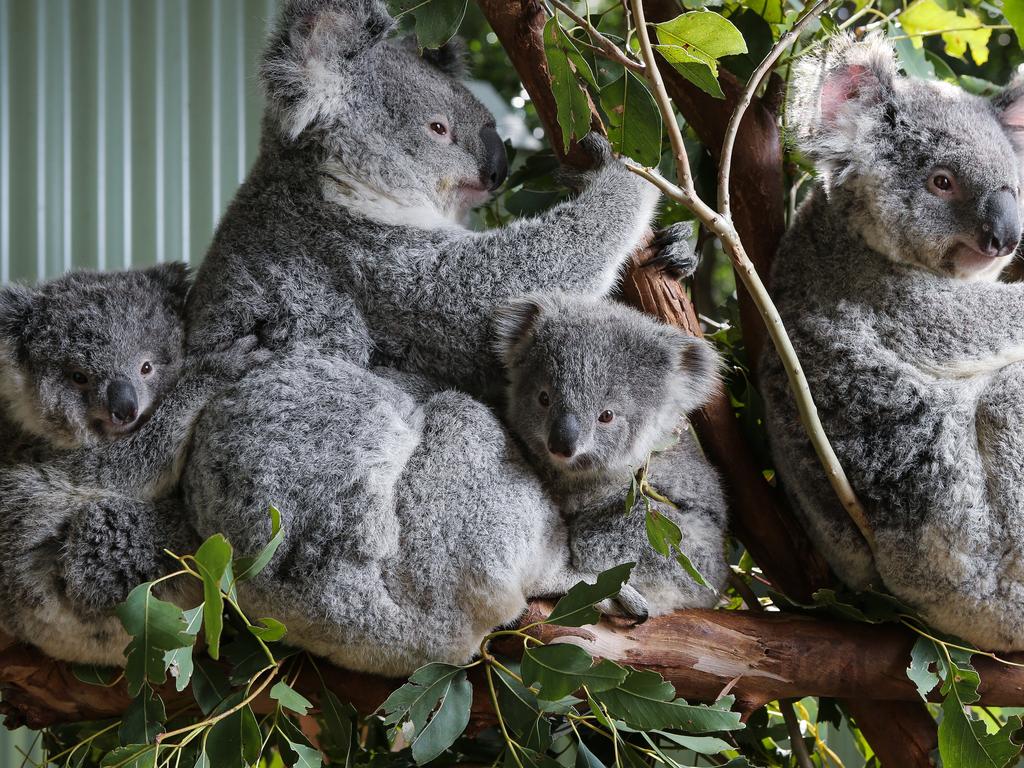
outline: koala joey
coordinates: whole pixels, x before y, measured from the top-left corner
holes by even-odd
[[[167,265],[145,270],[108,274],[72,273],[33,288],[13,285],[0,290],[0,373],[6,445],[0,468],[0,505],[4,521],[0,535],[0,580],[10,601],[4,629],[58,658],[87,663],[122,664],[126,637],[112,610],[136,584],[156,577],[165,567],[163,548],[190,551],[194,541],[177,497],[177,482],[190,429],[209,394],[222,380],[240,374],[244,356],[211,358],[197,364],[183,358],[183,310],[190,279],[184,265]]]
[[[801,360],[825,430],[866,511],[876,541],[871,551],[836,499],[802,429],[782,366],[773,351],[766,352],[759,371],[776,468],[799,514],[838,575],[853,588],[884,585],[939,629],[992,649],[1024,649],[1024,531],[1020,525],[1024,476],[1024,433],[1016,425],[1024,397],[1020,360],[1024,359],[1024,286],[993,282],[1012,257],[1021,237],[1021,132],[1024,128],[1024,83],[1017,81],[989,100],[944,84],[899,75],[893,48],[880,37],[857,42],[840,35],[817,60],[805,59],[794,80],[790,111],[797,146],[815,163],[820,176],[781,246],[772,274],[773,294]]]
[[[596,573],[627,561],[637,563],[628,582],[643,595],[653,616],[685,607],[713,607],[729,573],[723,550],[727,509],[717,475],[688,433],[664,451],[683,415],[703,406],[718,385],[719,358],[710,345],[629,308],[605,301],[554,295],[536,295],[505,306],[496,317],[496,346],[509,374],[505,420],[539,470],[567,522],[573,567]],[[661,556],[647,542],[645,506],[641,498],[628,512],[624,507],[633,476],[646,465],[647,479],[669,502],[652,501],[655,510],[678,525],[683,534],[681,548],[713,588],[701,586],[672,559]]]

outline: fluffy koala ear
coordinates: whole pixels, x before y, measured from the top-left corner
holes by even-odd
[[[437,49],[424,49],[422,55],[424,59],[445,74],[456,79],[464,79],[468,74],[468,48],[464,40],[456,36]]]
[[[395,25],[382,0],[288,0],[265,52],[260,74],[268,100],[277,112],[282,131],[293,141],[316,119],[344,85],[346,79],[359,65],[357,59],[380,42]]]
[[[722,360],[711,343],[691,336],[676,328],[667,328],[670,335],[670,344],[678,366],[678,376],[675,384],[676,398],[685,412],[689,413],[705,405],[720,387]]]
[[[813,161],[826,161],[842,158],[855,150],[858,118],[866,111],[873,110],[885,104],[892,93],[897,75],[896,55],[891,45],[880,35],[873,35],[856,42],[851,35],[836,35],[820,57],[809,57],[798,65],[793,78],[789,101],[789,120],[796,143]]]
[[[511,365],[534,331],[545,310],[543,301],[537,296],[519,298],[499,308],[492,315],[492,347],[499,359],[506,365]]]
[[[28,324],[32,314],[37,293],[31,288],[17,284],[10,284],[0,289],[0,352],[4,355],[16,355],[20,346],[24,330]]]
[[[191,286],[191,273],[189,267],[183,263],[176,262],[159,265],[145,269],[143,273],[152,283],[156,292],[160,295],[175,314],[182,315],[184,311],[187,296]]]
[[[999,93],[993,97],[992,101],[1000,116],[1000,120],[1018,153],[1024,153],[1024,73],[1017,76]]]

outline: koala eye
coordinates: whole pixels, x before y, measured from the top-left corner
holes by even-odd
[[[142,365],[140,371],[143,376],[147,376],[151,374],[153,370],[153,367],[150,361],[145,361]]]
[[[949,199],[958,194],[958,186],[954,175],[946,169],[939,169],[932,172],[928,180],[927,185],[930,192],[941,198]]]
[[[609,423],[614,420],[614,415],[613,411],[609,410],[604,410],[598,417],[598,421],[605,424]]]
[[[449,143],[451,140],[449,127],[446,120],[439,118],[429,122],[427,126],[432,138],[442,143]]]
[[[81,387],[88,385],[89,381],[88,376],[82,372],[77,370],[70,372],[69,377],[76,386]]]
[[[550,404],[550,399],[548,393],[545,391],[540,391],[538,398],[539,404],[543,407],[547,408]]]

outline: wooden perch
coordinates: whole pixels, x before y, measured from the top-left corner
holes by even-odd
[[[542,625],[535,634],[546,642],[570,642],[581,646],[593,655],[658,672],[674,684],[680,696],[696,701],[713,701],[727,690],[737,697],[739,709],[747,713],[773,700],[811,696],[874,699],[873,706],[919,700],[914,686],[905,674],[915,636],[898,625],[872,625],[777,613],[693,610],[660,617],[636,627],[608,623],[576,629]],[[45,657],[41,652],[0,637],[0,708],[10,726],[23,724],[37,728],[63,723],[119,717],[130,703],[124,680],[110,687],[94,686],[74,678],[69,666]],[[364,715],[375,712],[390,692],[405,682],[351,672],[320,662],[320,670],[328,687]],[[973,661],[982,678],[981,705],[1018,706],[1024,703],[1024,668],[1004,666],[984,656]],[[492,723],[493,715],[485,686],[475,679],[474,719],[477,728]],[[293,687],[316,703],[322,683],[308,664]],[[170,711],[190,707],[192,691],[179,693],[169,683],[159,691]],[[535,603],[528,620],[542,617],[551,604]],[[256,712],[271,712],[274,702],[257,700]],[[522,648],[512,642],[501,649],[514,657]]]

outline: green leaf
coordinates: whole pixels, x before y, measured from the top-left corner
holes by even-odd
[[[576,627],[596,623],[601,616],[593,606],[603,600],[617,596],[622,586],[626,582],[635,563],[627,563],[612,568],[599,574],[594,585],[583,582],[572,587],[557,603],[545,623]]]
[[[734,748],[723,740],[715,737],[705,736],[696,736],[679,734],[662,731],[653,732],[681,747],[705,755],[716,755]]]
[[[183,611],[173,604],[157,599],[152,593],[152,583],[144,583],[132,590],[125,602],[117,607],[117,614],[123,626],[132,638],[126,649],[126,664],[125,673],[130,695],[137,696],[146,682],[159,685],[166,681],[165,652],[194,644],[195,638],[185,632],[187,625]]]
[[[783,19],[783,4],[782,0],[744,0],[743,5],[752,10],[760,16],[766,21],[773,24],[781,23]]]
[[[625,513],[628,514],[632,512],[639,494],[639,484],[635,475],[632,475],[631,480],[630,487],[625,500]]]
[[[625,70],[621,77],[601,89],[600,97],[602,106],[608,117],[608,137],[615,148],[621,153],[646,166],[657,166],[661,159],[662,129],[661,114],[651,94],[644,83],[631,72]]]
[[[649,671],[630,670],[626,679],[618,688],[594,694],[595,698],[606,707],[611,715],[638,729],[645,730],[681,729],[691,733],[702,733],[743,729],[739,714],[715,706],[693,705],[681,699],[676,699],[673,686],[656,673]]]
[[[931,668],[940,661],[938,651],[933,641],[920,636],[911,650],[911,662],[907,670],[907,676],[914,682],[920,696],[926,701],[928,695],[939,683],[939,675]]]
[[[196,553],[195,560],[203,582],[204,599],[203,608],[203,618],[208,653],[212,659],[219,659],[221,634],[223,627],[223,609],[222,580],[231,561],[232,549],[225,537],[220,534],[215,534],[205,541]]]
[[[122,745],[133,745],[153,743],[157,735],[163,732],[166,713],[162,699],[152,691],[148,685],[144,684],[138,696],[134,698],[124,714],[117,734]]]
[[[201,747],[199,754],[194,765],[194,768],[211,768],[210,760],[205,750],[205,747]]]
[[[1005,768],[1014,763],[1021,752],[1021,744],[1013,741],[1011,736],[1021,728],[1021,717],[1011,716],[1007,723],[995,733],[988,734],[984,722],[968,715],[956,696],[947,696],[942,705],[943,716],[938,729],[939,750],[944,768]]]
[[[294,712],[301,716],[306,715],[312,706],[311,702],[296,691],[284,681],[279,681],[272,687],[269,695],[271,699],[277,701],[281,706]]]
[[[457,33],[465,15],[468,0],[390,0],[389,5],[392,14],[397,18],[408,13],[415,17],[415,31],[420,48],[436,49],[448,42]]]
[[[595,665],[591,656],[578,646],[561,643],[528,649],[524,652],[522,664],[523,679],[527,684],[538,687],[543,698],[549,700],[558,700],[572,693],[586,684],[592,693],[610,689],[622,684],[627,675],[627,670],[611,661],[605,660]]]
[[[494,668],[492,672],[496,677],[495,685],[499,706],[506,724],[516,735],[521,736],[529,731],[542,712],[541,705],[536,695],[514,677],[500,669]],[[515,672],[514,662],[509,661],[507,665]]]
[[[263,645],[254,635],[248,632],[240,632],[229,643],[225,644],[222,655],[231,664],[231,672],[229,678],[233,685],[244,685],[256,675],[268,667],[270,663]]]
[[[463,668],[447,664],[433,663],[416,670],[407,683],[389,696],[382,706],[385,713],[384,724],[397,726],[408,719],[413,728],[412,755],[419,765],[437,757],[461,735],[469,721],[472,690]]]
[[[250,579],[262,571],[273,557],[283,540],[284,535],[281,523],[281,513],[276,507],[270,507],[269,512],[272,525],[271,538],[261,551],[256,556],[245,556],[236,558],[233,564],[233,570],[235,574],[235,582],[243,582]]]
[[[692,563],[686,554],[680,549],[675,556],[676,560],[688,575],[699,585],[711,590],[715,590],[706,579]]]
[[[104,756],[100,764],[102,768],[155,768],[157,761],[159,747],[152,745],[144,744],[140,745],[136,744],[117,748]]]
[[[259,618],[257,624],[250,625],[248,628],[251,633],[265,642],[275,642],[281,640],[287,632],[286,626],[279,621],[272,618]]]
[[[556,103],[556,117],[562,132],[562,147],[567,150],[573,138],[580,139],[590,131],[592,114],[588,95],[579,78],[594,82],[593,74],[572,41],[559,26],[556,18],[552,17],[545,25],[543,35],[544,45],[553,95]],[[580,70],[581,60],[585,69]]]
[[[349,703],[344,703],[332,692],[325,688],[321,690],[320,701],[320,720],[323,738],[322,742],[330,745],[335,750],[331,754],[335,757],[339,752],[345,758],[337,763],[342,768],[346,768],[351,764],[354,745],[353,740],[355,733],[354,725],[357,715],[355,708]]]
[[[683,14],[669,21],[655,25],[659,43],[655,48],[680,74],[695,85],[716,98],[725,97],[718,82],[718,58],[747,53],[747,47],[742,34],[731,22],[719,14],[709,11],[696,11]]]
[[[581,738],[576,742],[577,746],[577,753],[575,763],[575,768],[605,768],[604,764],[596,756],[586,745]]]
[[[1006,19],[1013,28],[1018,40],[1024,40],[1024,0],[1004,0],[1003,5],[1003,12]]]
[[[74,664],[72,667],[72,673],[76,679],[87,684],[104,687],[110,687],[122,676],[123,672],[121,669],[114,667],[108,667],[96,665]]]
[[[178,692],[184,691],[191,679],[193,672],[193,645],[188,645],[165,653],[164,658],[165,667],[175,680],[175,687]],[[185,633],[194,637],[198,634],[202,624],[202,605],[184,612],[186,623]]]
[[[231,688],[227,677],[222,668],[207,658],[201,658],[196,661],[192,681],[193,694],[203,714],[208,715],[216,709],[231,693]]]
[[[252,709],[247,705],[214,724],[207,735],[206,750],[211,765],[217,768],[245,768],[256,763],[259,759],[262,748],[262,739],[259,727]],[[228,710],[242,701],[243,693],[236,693],[231,699]]]
[[[988,61],[989,54],[988,45],[992,31],[975,11],[968,9],[947,10],[943,8],[934,0],[915,0],[898,17],[901,26],[916,47],[923,47],[924,36],[941,31],[946,53],[952,57],[963,59],[969,46],[974,63],[980,66]]]
[[[281,751],[286,755],[286,764],[294,768],[322,768],[323,762],[320,752],[311,745],[306,737],[298,727],[288,717],[279,719],[277,726],[278,732],[284,737],[287,747]]]

